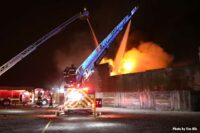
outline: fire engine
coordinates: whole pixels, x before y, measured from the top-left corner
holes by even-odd
[[[60,107],[59,111],[64,113],[67,114],[73,111],[79,111],[92,112],[96,115],[96,107],[100,105],[101,106],[102,106],[101,99],[96,100],[95,93],[95,89],[93,88],[88,87],[87,84],[89,81],[89,77],[93,74],[96,67],[102,59],[105,54],[108,50],[110,48],[111,44],[116,37],[122,30],[124,27],[130,20],[136,11],[137,11],[138,7],[134,7],[131,12],[126,16],[124,18],[111,32],[96,48],[86,59],[77,69],[76,69],[73,64],[71,67],[67,67],[64,71],[65,87],[66,91],[65,92],[65,100],[64,105]],[[90,93],[89,93],[92,89],[93,91],[94,92]]]
[[[85,89],[89,87],[86,86],[86,81],[90,79],[88,78],[93,74],[94,70],[105,54],[109,48],[112,42],[116,37],[122,30],[127,23],[132,17],[135,13],[137,11],[138,7],[136,7],[132,9],[132,10],[113,30],[98,46],[88,57],[78,68],[72,71],[71,70],[75,68],[69,68],[65,73],[66,81],[65,85],[66,89],[65,96],[65,101],[62,111],[67,112],[71,110],[83,109],[87,109],[88,111],[92,111],[92,106],[96,107],[97,103],[96,104],[97,99],[95,97],[95,93],[92,94],[94,95],[90,95],[88,91],[95,88],[93,88]],[[0,76],[3,74],[15,65],[24,58],[26,57],[34,51],[45,42],[62,31],[71,23],[78,19],[81,19],[86,18],[89,16],[89,12],[86,10],[83,12],[75,15],[42,37],[25,49],[0,67]],[[98,99],[98,103],[101,103],[101,99]]]
[[[26,103],[31,102],[31,96],[32,96],[30,92],[25,90],[0,90],[0,103],[5,106],[16,104],[28,104]]]
[[[51,96],[53,96],[53,92],[49,90],[45,90],[42,88],[35,88],[34,91],[34,103],[41,106],[45,106],[45,105],[49,104]]]

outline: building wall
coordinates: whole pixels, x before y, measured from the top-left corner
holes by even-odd
[[[188,111],[193,110],[193,107],[191,105],[191,92],[189,91],[181,90],[178,91],[151,91],[131,92],[97,92],[96,96],[98,97],[96,98],[102,98],[104,108],[105,107],[119,107],[126,108],[139,109],[143,109],[164,111]]]
[[[103,99],[103,105],[110,107],[121,107],[139,109],[167,110],[178,110],[182,111],[189,110],[200,110],[200,65],[194,65],[192,66],[188,66],[176,68],[170,68],[162,69],[130,74],[114,76],[101,76],[100,85],[101,89],[98,89],[97,96]]]
[[[100,76],[100,87],[99,91],[105,92],[113,91],[118,90],[116,91],[125,92],[139,91],[148,90],[156,91],[161,90],[193,90],[200,91],[200,65],[195,65],[191,66],[188,66],[176,68],[168,68],[164,69],[152,70],[144,72],[128,74],[113,76]],[[103,72],[98,72],[101,73],[105,73]]]

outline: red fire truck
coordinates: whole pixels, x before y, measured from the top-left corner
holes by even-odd
[[[89,93],[88,91],[87,84],[90,80],[91,76],[94,72],[97,66],[104,56],[110,47],[112,43],[116,37],[130,20],[136,11],[137,11],[138,7],[134,7],[128,15],[124,17],[124,18],[110,33],[83,62],[77,69],[72,63],[71,67],[67,67],[64,71],[65,87],[65,94],[64,105],[60,107],[58,113],[57,111],[57,115],[59,115],[59,112],[63,112],[67,114],[71,112],[83,110],[84,111],[91,112],[95,115],[94,116],[98,115],[96,111],[96,107],[102,107],[102,99],[98,98],[96,100],[95,89],[94,87],[92,87],[93,91],[93,93]]]
[[[53,95],[53,92],[49,91],[50,90],[45,90],[42,88],[35,88],[34,91],[34,102],[35,104],[43,106],[49,104],[50,100],[50,99]]]
[[[26,103],[31,102],[31,98],[32,96],[30,92],[25,90],[0,90],[0,104],[6,106],[14,104],[16,105],[17,104],[28,104]]]
[[[72,63],[71,67],[67,67],[64,71],[65,87],[66,91],[65,98],[64,106],[59,110],[64,111],[65,115],[71,111],[76,111],[83,110],[93,112],[96,116],[96,107],[101,107],[102,105],[102,99],[96,99],[95,93],[95,89],[96,88],[92,87],[94,93],[89,93],[88,91],[87,84],[90,80],[91,76],[94,72],[98,64],[102,59],[110,47],[113,41],[116,37],[130,20],[136,11],[137,11],[138,7],[134,7],[129,14],[122,19],[122,20],[108,35],[96,48],[83,62],[77,69]]]
[[[50,97],[54,95],[53,94],[52,92],[48,90],[44,90],[43,88],[33,88],[28,91],[25,89],[20,89],[17,87],[12,88],[14,89],[10,89],[6,88],[0,89],[0,105],[8,106],[9,105],[21,104],[34,103],[42,106],[47,105],[50,101]],[[39,96],[40,100],[38,100],[38,98]]]

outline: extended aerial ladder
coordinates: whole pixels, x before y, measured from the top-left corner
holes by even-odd
[[[84,11],[81,13],[79,13],[75,15],[69,19],[64,22],[60,25],[55,28],[51,31],[46,34],[35,42],[21,52],[4,64],[0,67],[0,77],[3,74],[15,65],[24,58],[30,54],[34,51],[45,42],[49,39],[57,34],[63,30],[70,24],[80,18],[81,18],[81,19],[86,17],[86,19],[89,15],[89,13],[85,8]]]
[[[81,84],[91,76],[94,71],[94,70],[101,60],[106,53],[109,48],[110,48],[111,44],[116,37],[122,30],[124,27],[130,20],[136,11],[137,11],[138,7],[136,7],[138,6],[134,7],[130,13],[126,16],[124,18],[108,35],[96,48],[87,58],[77,69],[75,74],[73,74],[73,78],[74,80],[74,75],[76,76],[75,78],[76,80],[74,81],[78,84]]]
[[[84,84],[88,82],[86,82],[93,73],[96,67],[106,53],[109,48],[110,48],[111,44],[118,34],[122,31],[124,27],[130,20],[135,13],[137,11],[138,7],[134,7],[131,12],[126,16],[124,18],[108,35],[96,48],[77,69],[72,65],[71,69],[67,67],[64,72],[64,77],[66,82],[65,84],[65,88],[66,88],[64,105],[60,107],[56,114],[59,116],[60,112],[64,112],[67,116],[70,112],[78,111],[93,112],[95,117],[96,115],[97,100],[95,96],[95,89],[93,88],[92,87],[93,93],[90,93],[89,90],[90,88],[86,85]]]

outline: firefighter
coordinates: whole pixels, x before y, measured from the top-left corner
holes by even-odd
[[[68,76],[69,67],[66,67],[63,73],[65,78],[66,77]]]
[[[53,94],[50,93],[49,96],[50,96],[49,107],[53,107]]]
[[[70,69],[74,69],[75,72],[76,70],[76,68],[74,64],[71,64],[71,65]]]
[[[70,80],[71,83],[75,83],[76,81],[76,69],[77,69],[74,64],[72,64],[69,70]]]
[[[66,67],[63,73],[64,75],[64,77],[68,77],[73,74],[75,74],[76,70],[76,68],[74,64],[71,64],[71,67]]]
[[[38,99],[37,103],[41,108],[42,104],[42,92],[39,91],[38,94]]]
[[[73,63],[70,67],[66,67],[63,73],[64,75],[65,82],[68,84],[72,84],[75,83],[76,79],[76,68],[74,64]]]

